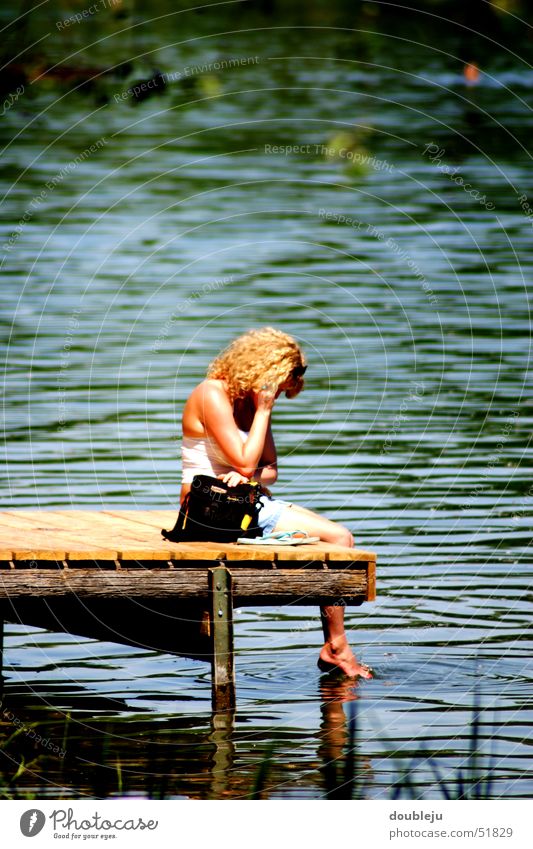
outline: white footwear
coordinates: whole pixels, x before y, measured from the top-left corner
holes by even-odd
[[[303,530],[290,531],[273,533],[268,534],[263,537],[251,538],[238,538],[237,543],[256,545],[270,545],[274,546],[281,545],[298,545],[320,542],[320,537],[311,537]],[[300,536],[295,536],[297,534]]]

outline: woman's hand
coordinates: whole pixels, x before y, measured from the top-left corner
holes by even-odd
[[[241,483],[249,483],[250,479],[242,475],[236,471],[231,471],[226,473],[218,475],[217,477],[227,483],[230,487],[235,486]]]

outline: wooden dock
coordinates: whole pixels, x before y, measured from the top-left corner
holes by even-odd
[[[235,685],[233,639],[233,607],[287,604],[295,605],[354,604],[375,600],[376,553],[322,542],[298,546],[267,546],[193,542],[174,544],[161,537],[161,528],[173,528],[178,510],[160,511],[11,510],[0,512],[0,651],[4,621],[12,621],[166,651],[211,661],[213,672],[213,707],[220,711],[235,706]]]

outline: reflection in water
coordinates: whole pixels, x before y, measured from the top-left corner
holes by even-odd
[[[120,700],[90,699],[81,693],[65,714],[34,698],[3,698],[0,725],[0,746],[2,750],[2,781],[6,797],[23,798],[28,792],[58,798],[91,796],[101,798],[144,794],[147,798],[266,798],[279,792],[292,779],[278,742],[273,748],[263,739],[254,762],[244,766],[240,757],[235,711],[214,713],[203,728],[194,727],[194,720],[169,714],[164,717],[130,717],[127,721],[108,715],[127,708]],[[322,714],[317,755],[302,765],[312,780],[317,795],[333,798],[352,798],[354,783],[354,715],[348,728],[343,704],[355,698],[353,681],[321,683]],[[368,760],[363,758],[364,769],[368,772]]]
[[[372,775],[370,759],[359,751],[357,735],[357,714],[355,701],[358,697],[356,690],[357,684],[347,679],[338,677],[333,674],[330,678],[324,677],[320,684],[322,721],[320,727],[321,742],[317,752],[322,763],[321,771],[324,777],[325,797],[329,799],[346,799],[361,798],[363,794],[363,785],[370,783]],[[343,706],[349,705],[348,721]]]
[[[148,798],[281,798],[291,796],[298,797],[299,772],[305,776],[306,796],[330,799],[372,798],[379,790],[385,764],[393,761],[395,794],[422,799],[428,792],[436,798],[491,797],[494,784],[498,784],[497,740],[504,728],[478,704],[470,718],[470,738],[468,755],[458,762],[443,758],[436,739],[405,749],[393,729],[377,729],[382,752],[372,757],[367,753],[369,739],[377,733],[368,707],[356,709],[361,697],[366,701],[366,682],[356,682],[333,674],[320,678],[320,721],[309,745],[300,753],[296,775],[292,752],[286,753],[286,740],[295,737],[295,730],[277,727],[248,729],[237,711],[207,714],[200,724],[196,715],[129,715],[127,702],[119,699],[91,698],[81,691],[75,698],[69,696],[61,711],[35,694],[6,695],[2,700],[0,723],[1,775],[3,798],[26,798],[28,794],[53,798],[144,796]],[[251,759],[243,751],[243,742],[255,750]]]
[[[216,799],[224,798],[228,793],[229,780],[235,759],[235,746],[232,738],[234,730],[234,711],[213,712],[212,723],[212,732],[209,736],[209,740],[214,746],[214,752],[212,762],[212,781],[209,793],[209,798]]]

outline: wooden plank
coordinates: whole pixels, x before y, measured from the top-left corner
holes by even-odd
[[[46,532],[64,533],[73,535],[77,537],[86,537],[87,532],[92,532],[96,534],[109,533],[116,529],[117,533],[120,528],[120,520],[116,519],[115,523],[110,519],[106,519],[98,512],[94,512],[74,510],[66,511],[46,511],[27,513],[26,520],[36,528]]]
[[[175,526],[179,512],[179,507],[174,510],[151,510],[147,511],[141,510],[103,510],[107,515],[120,517],[140,525],[147,525],[151,527],[159,529],[164,528],[169,529]]]
[[[24,526],[10,527],[0,526],[0,545],[4,548],[10,547],[12,551],[28,552],[33,551],[36,555],[41,551],[66,551],[71,546],[75,547],[83,543],[87,548],[87,535],[81,540],[74,534],[58,528],[45,529],[37,524],[34,520],[24,520]],[[109,541],[91,540],[91,547],[100,552],[109,545]]]
[[[80,510],[42,510],[36,511],[18,510],[0,512],[0,539],[2,535],[2,524],[23,529],[30,523],[50,528],[54,527],[63,528],[68,532],[77,534],[76,527],[92,528],[96,534],[104,533],[113,528],[121,538],[145,540],[148,527],[155,532],[155,537],[151,533],[149,538],[158,539],[162,527],[173,525],[178,511],[162,510],[104,510],[100,511]],[[331,560],[346,559],[347,550],[352,551],[354,560],[375,560],[376,556],[374,552],[356,548],[350,549],[331,543],[322,542],[315,544],[329,554]],[[231,554],[239,558],[247,556],[239,553],[244,547],[233,543],[224,545],[227,558]],[[270,546],[265,554],[264,547],[246,546],[259,556],[270,558]],[[198,542],[189,544],[208,547],[210,557],[212,547],[220,544],[215,543]],[[298,553],[303,547],[296,547],[290,551],[296,552],[293,556],[299,559]]]
[[[310,560],[340,562],[340,561],[365,562],[376,559],[376,554],[370,551],[340,546],[320,541],[320,543],[295,546],[256,545],[252,544],[191,542],[183,543],[166,543],[175,546],[175,552],[195,553],[195,559],[211,559],[218,555],[217,559],[225,559],[230,562],[242,560],[287,561],[301,560],[305,561]]]
[[[369,561],[367,568],[367,590],[366,601],[376,601],[376,565],[375,561]]]
[[[209,597],[207,569],[168,570],[122,570],[117,572],[91,569],[17,569],[0,571],[0,598],[57,597],[74,594],[80,598],[119,598],[123,597],[204,599]],[[242,599],[267,600],[273,598],[298,604],[315,604],[317,598],[367,598],[367,578],[366,569],[326,570],[279,569],[275,570],[237,569],[232,572],[234,599],[242,603]]]
[[[76,525],[99,535],[108,535],[112,533],[114,538],[141,542],[146,544],[147,539],[153,540],[154,536],[154,529],[142,524],[127,520],[119,515],[111,516],[102,511],[93,513],[86,511],[54,511],[53,518],[60,522],[64,522],[67,530],[74,520]],[[159,541],[162,539],[159,533]]]
[[[47,560],[43,559],[35,560],[30,559],[18,561],[13,561],[14,567],[17,572],[22,572],[30,570],[65,569],[65,561],[62,559],[56,558],[52,558]]]
[[[234,708],[236,703],[234,657],[233,630],[232,574],[224,565],[209,569],[209,577],[208,586],[211,597],[211,629],[213,645],[212,676],[212,703],[214,711],[226,711]]]
[[[56,537],[67,549],[72,548],[87,553],[93,548],[114,548],[115,552],[124,548],[143,548],[152,547],[153,541],[159,544],[160,540],[152,540],[143,530],[141,526],[138,532],[133,523],[129,524],[122,523],[120,519],[103,516],[99,513],[92,513],[85,511],[48,511],[47,515],[34,513],[26,514],[35,532],[39,531],[48,535],[56,533]]]
[[[13,552],[13,560],[17,566],[18,561],[24,565],[30,563],[36,564],[36,569],[40,561],[62,561],[66,559],[67,554],[63,549],[51,548],[39,548],[35,547],[30,549],[15,549]]]
[[[39,549],[44,547],[49,548],[49,547],[58,548],[65,550],[64,539],[57,534],[53,534],[41,533],[33,531],[21,532],[20,531],[16,534],[12,534],[9,539],[9,546],[12,550],[21,549],[29,550],[32,548]],[[2,547],[5,547],[7,539],[3,536],[2,541]]]
[[[356,548],[350,548],[330,543],[327,544],[327,561],[352,560],[355,562],[360,561],[368,562],[369,561],[376,561],[376,553],[368,550]]]
[[[0,510],[0,533],[3,537],[10,528],[24,529],[28,527],[28,522],[25,522],[20,516],[14,515],[7,510]]]
[[[9,547],[15,559],[28,561],[43,559],[49,560],[56,559],[65,559],[69,548],[82,546],[87,550],[88,543],[86,534],[80,540],[75,534],[48,524],[42,526],[42,513],[46,512],[52,516],[53,511],[30,512],[22,511],[16,514],[11,511],[4,511],[0,516],[0,544],[3,550]],[[117,554],[116,549],[110,549],[104,540],[102,545],[98,540],[91,540],[89,544],[91,552],[99,558],[109,557],[116,558]],[[50,527],[50,531],[42,529]]]
[[[377,559],[375,552],[357,548],[350,548],[321,541],[319,543],[296,546],[279,546],[230,543],[218,543],[219,549],[228,561],[252,559],[274,560],[278,559],[297,560],[315,559],[320,560],[366,562]],[[214,546],[214,543],[196,542],[173,544],[179,547],[186,546],[198,551],[207,546]]]
[[[137,550],[135,559],[168,559],[170,554],[167,546],[155,551],[152,545],[148,551],[139,545],[139,541],[130,539],[124,540],[119,539],[109,530],[98,535],[88,524],[87,529],[80,527],[76,533],[59,527],[51,531],[35,528],[31,530],[10,529],[9,534],[10,550],[17,560],[32,560],[49,559],[53,556],[76,560],[91,560],[118,559],[120,550],[117,544],[128,549],[133,544]]]
[[[170,549],[164,549],[158,552],[152,549],[134,548],[122,548],[117,551],[116,558],[121,563],[130,561],[132,565],[140,561],[152,561],[165,562],[170,560]],[[69,562],[73,559],[74,552],[69,552]],[[80,558],[78,553],[78,560]]]
[[[28,533],[11,540],[10,547],[12,551],[29,552],[33,550],[35,557],[39,557],[38,553],[43,550],[49,551],[53,550],[67,552],[71,547],[74,551],[81,545],[78,541],[65,535],[41,533]],[[88,550],[96,556],[102,556],[103,552],[113,552],[113,556],[116,557],[116,548],[112,548],[108,545],[91,542]],[[7,547],[4,540],[2,540],[2,548]],[[85,541],[85,549],[87,549],[87,541]]]
[[[67,549],[73,548],[86,554],[90,553],[93,547],[97,550],[103,548],[110,550],[111,546],[116,553],[120,548],[143,548],[152,547],[154,542],[159,544],[162,538],[151,539],[141,527],[138,532],[133,523],[122,523],[120,519],[114,519],[95,512],[70,510],[72,511],[51,511],[31,512],[25,514],[24,521],[28,527],[24,534],[25,538],[29,532],[32,542],[53,538]]]
[[[95,569],[69,569],[58,571],[35,569],[28,570],[16,569],[0,573],[0,598],[49,597],[60,597],[74,594],[80,598],[121,598],[125,597],[168,598],[174,597],[193,598],[198,594],[206,599],[208,595],[207,578],[207,570],[191,570],[181,573],[166,573],[158,570],[128,571],[107,571]]]
[[[263,597],[267,598],[271,596],[298,604],[316,603],[312,599],[325,596],[336,600],[344,596],[366,596],[367,583],[366,570],[324,570],[308,571],[288,569],[280,569],[271,571],[237,570],[232,571],[234,599],[242,599],[248,597]]]
[[[224,550],[219,548],[219,544],[201,543],[181,544],[170,543],[162,538],[159,529],[152,539],[143,529],[149,527],[140,525],[138,532],[134,522],[125,526],[118,519],[115,523],[112,516],[101,520],[100,513],[77,511],[58,511],[24,512],[24,519],[6,514],[4,522],[9,527],[2,537],[2,518],[0,514],[0,544],[5,551],[13,552],[16,548],[20,548],[21,559],[28,559],[26,555],[31,549],[37,558],[41,553],[49,559],[52,551],[68,552],[68,559],[96,560],[109,558],[114,559],[147,560],[152,559],[190,559],[192,553],[196,559],[218,560],[224,557]],[[20,529],[24,534],[14,534],[13,529]],[[52,528],[51,532],[37,529],[40,528]],[[77,531],[72,530],[73,523],[77,523]]]
[[[21,511],[6,511],[0,514],[0,524],[7,524],[8,525],[16,523],[18,527],[23,523],[24,527],[29,526],[46,531],[56,531],[63,528],[70,528],[75,520],[78,511],[69,511],[70,515],[70,521],[66,520],[59,511],[47,511],[43,510],[33,511],[19,510]]]
[[[28,511],[16,510],[18,511],[0,511],[0,527],[14,528],[27,529],[29,524],[32,522],[31,515]]]
[[[235,543],[218,543],[218,548],[216,549],[219,553],[218,559],[224,559],[228,561],[249,560],[256,560],[271,561],[275,556],[275,549],[256,546],[239,545]],[[203,549],[207,552],[213,551],[214,543],[196,542],[191,542],[175,544],[180,550],[182,547],[187,551],[193,553],[200,559],[207,559],[202,554]]]
[[[273,561],[297,561],[322,560],[327,563],[350,561],[363,563],[376,560],[374,552],[323,542],[295,547],[228,544],[203,542],[171,543],[161,537],[161,527],[172,527],[177,514],[173,511],[89,511],[67,510],[63,511],[4,511],[0,513],[0,546],[6,560],[14,551],[17,558],[24,559],[53,558],[68,555],[74,559],[96,560],[104,559],[157,560],[225,560],[232,562],[251,560],[263,561],[267,564]]]
[[[329,567],[323,560],[298,560],[285,559],[276,561],[250,560],[227,561],[215,558],[203,559],[190,552],[180,552],[182,559],[176,560],[171,558],[169,552],[156,553],[152,550],[147,551],[138,550],[126,552],[118,552],[116,557],[104,557],[92,552],[93,557],[83,552],[68,552],[63,559],[65,568],[110,569],[134,570],[141,568],[153,570],[157,569],[192,570],[211,566],[215,563],[223,562],[235,570],[252,569],[257,571],[264,570],[295,568],[299,570],[348,569],[363,569],[367,564],[349,561],[337,561]],[[50,565],[47,558],[32,558],[33,568],[41,568],[47,559],[46,566]],[[28,560],[14,560],[14,568],[28,568]],[[11,568],[6,555],[4,562],[4,568]]]
[[[172,528],[177,520],[179,508],[175,510],[158,510],[144,511],[140,510],[122,511],[109,510],[104,512],[114,516],[127,518],[129,520],[149,525],[155,528]],[[376,560],[375,552],[357,548],[351,549],[331,543],[321,541],[317,546],[331,554],[330,560],[345,560],[351,558],[346,556],[347,551],[351,551],[354,560],[363,561]],[[267,547],[265,554],[265,546],[246,545],[250,549],[266,559],[270,559],[273,548],[277,551],[288,548],[296,553],[294,558],[301,559],[297,552],[305,548],[311,548],[311,546],[289,547]],[[239,554],[245,547],[235,543],[223,544],[227,554],[227,559],[240,558],[247,559],[245,554]],[[194,543],[194,545],[201,545],[206,543]]]
[[[222,543],[206,543],[198,542],[176,543],[166,541],[166,545],[171,546],[171,559],[178,561],[185,560],[213,560],[217,561],[226,558],[226,549]]]

